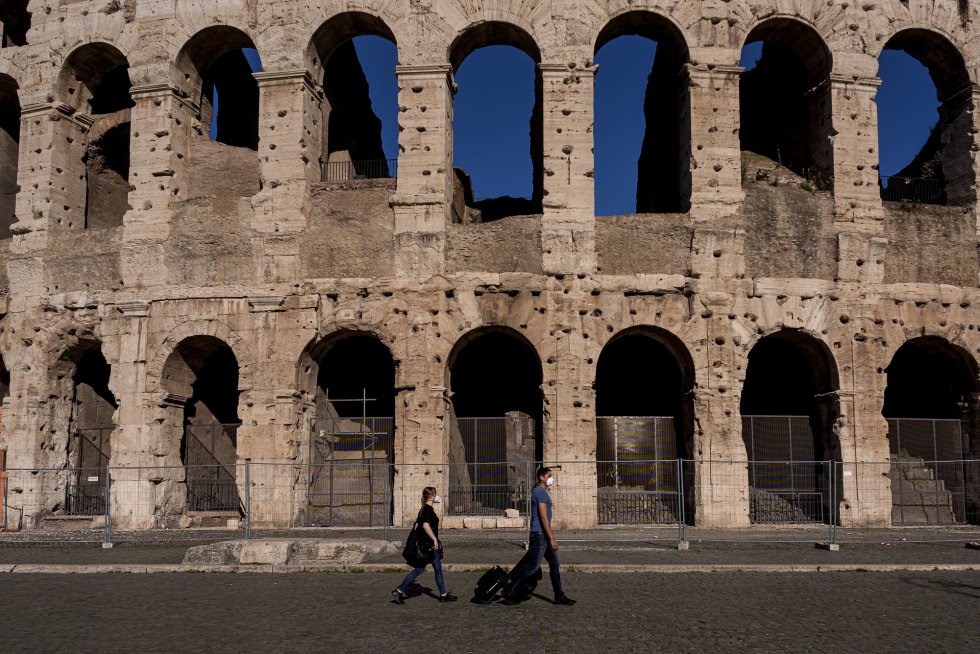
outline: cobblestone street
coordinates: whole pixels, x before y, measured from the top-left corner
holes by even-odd
[[[427,595],[411,598],[404,607],[391,603],[388,593],[399,581],[403,568],[396,573],[352,574],[202,574],[5,575],[0,611],[4,652],[307,652],[486,652],[536,650],[562,653],[603,651],[730,652],[973,652],[980,650],[980,572],[895,573],[587,574],[570,572],[563,577],[568,594],[579,600],[573,608],[552,605],[547,580],[535,598],[519,606],[480,606],[467,602],[477,573],[447,574],[448,587],[462,597],[457,604],[441,604]],[[435,589],[431,573],[419,579],[425,588]]]

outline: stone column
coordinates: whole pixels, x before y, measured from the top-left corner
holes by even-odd
[[[131,92],[135,105],[131,110],[130,181],[132,188],[129,197],[130,209],[124,217],[123,244],[120,259],[122,275],[127,286],[150,286],[167,284],[167,272],[162,245],[170,235],[173,204],[187,197],[189,163],[188,154],[192,122],[197,112],[196,107],[168,82],[132,87]]]
[[[689,102],[682,98],[680,125],[690,125],[688,150],[679,152],[682,167],[690,161],[689,189],[691,196],[690,214],[696,221],[707,221],[735,213],[739,209],[744,197],[741,168],[741,151],[739,135],[740,117],[740,75],[743,69],[737,66],[719,65],[710,68],[704,64],[686,66],[681,74],[688,78]]]
[[[596,271],[597,261],[595,247],[595,206],[593,136],[595,66],[547,63],[539,65],[541,79],[543,114],[543,207],[542,232],[543,266],[546,273],[588,273]]]
[[[855,76],[834,73],[830,78],[832,110],[833,176],[833,186],[836,221],[849,223],[858,222],[880,223],[883,216],[880,193],[878,166],[879,161],[876,94],[881,81],[873,76]]]
[[[47,231],[55,229],[84,229],[86,180],[83,160],[91,121],[87,116],[76,114],[69,105],[54,103],[27,104],[22,110],[18,181],[21,190],[17,196],[16,210],[17,222],[10,228],[15,236],[11,249],[18,254],[43,249],[47,244]],[[31,289],[24,289],[14,286],[19,280],[11,276],[11,294],[31,293]]]
[[[111,438],[112,445],[110,465],[110,473],[112,480],[110,496],[110,517],[114,527],[125,529],[153,528],[156,522],[154,514],[156,498],[152,476],[141,472],[140,467],[155,464],[154,457],[160,449],[151,446],[146,428],[148,397],[146,391],[147,327],[150,302],[133,300],[116,305],[123,315],[119,338],[119,360],[112,365],[110,386],[117,400],[116,425]]]
[[[399,155],[396,193],[391,198],[395,222],[396,268],[397,276],[424,279],[443,272],[445,265],[446,229],[451,202],[454,176],[452,166],[453,156],[452,133],[454,84],[451,79],[452,70],[449,65],[416,65],[396,67],[399,89]]]
[[[749,483],[739,406],[747,363],[747,349],[733,330],[730,316],[735,305],[736,293],[743,294],[747,288],[724,288],[723,284],[716,283],[716,288],[702,287],[697,297],[702,307],[701,314],[704,321],[704,334],[699,343],[691,347],[697,378],[694,393],[695,422],[693,471],[686,471],[684,482],[694,486],[685,490],[688,507],[693,500],[694,522],[699,527],[733,528],[749,526]]]
[[[301,232],[306,226],[310,208],[310,185],[321,180],[322,127],[321,123],[322,99],[310,74],[304,69],[253,73],[259,85],[259,155],[261,190],[251,201],[256,213],[252,228],[261,234],[276,234]],[[291,270],[298,266],[294,263],[285,267]]]

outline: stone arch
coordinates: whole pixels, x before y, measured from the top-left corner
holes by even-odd
[[[812,24],[798,17],[775,16],[756,23],[746,35],[743,46],[758,42],[763,42],[759,64],[742,74],[740,85],[740,132],[741,148],[769,158],[803,177],[831,185],[833,176],[833,149],[830,138],[832,127],[832,107],[829,77],[833,69],[833,56],[824,37]]]
[[[683,515],[693,518],[693,503],[678,494],[678,476],[685,473],[677,466],[677,459],[693,459],[695,366],[690,351],[678,336],[660,327],[641,325],[622,330],[608,340],[599,354],[594,385],[596,413],[596,450],[600,523],[674,522]],[[642,510],[636,511],[636,498],[641,498]],[[681,503],[688,507],[682,511]],[[692,492],[687,499],[693,500]]]
[[[636,213],[669,213],[686,211],[690,208],[691,185],[690,161],[691,157],[690,95],[689,84],[682,73],[690,58],[687,38],[678,25],[670,18],[652,11],[637,10],[619,13],[605,24],[594,39],[594,51],[597,56],[603,46],[620,36],[640,36],[657,43],[656,54],[647,85],[644,103],[646,126],[637,166]],[[602,65],[596,81],[597,101],[602,87]],[[602,180],[600,168],[596,175]]]
[[[321,154],[321,178],[326,181],[340,181],[356,177],[393,177],[383,149],[381,136],[382,122],[375,113],[368,91],[368,83],[354,46],[354,38],[365,36],[378,36],[398,46],[394,33],[384,20],[378,16],[358,11],[347,11],[333,16],[320,25],[311,38],[306,50],[307,68],[322,91],[321,118],[323,150]]]
[[[524,485],[528,469],[543,458],[544,396],[542,390],[543,373],[540,356],[532,343],[519,331],[501,325],[487,325],[468,331],[458,339],[446,360],[446,385],[448,393],[448,431],[449,485],[455,492],[447,494],[451,502],[448,509],[454,516],[490,511],[489,515],[507,508],[523,508],[513,504],[515,495]]]
[[[908,27],[897,31],[885,41],[878,55],[887,50],[903,51],[926,67],[936,88],[939,105],[939,119],[930,136],[917,156],[895,176],[902,179],[933,179],[939,188],[930,192],[928,199],[931,203],[965,205],[973,203],[976,198],[976,178],[971,154],[974,142],[972,117],[973,108],[971,76],[961,51],[946,34],[931,28]],[[902,189],[912,192],[912,184],[907,183],[896,187],[883,188],[883,199],[904,200]],[[910,200],[921,201],[921,197],[909,197]]]
[[[534,65],[534,101],[529,122],[531,183],[530,198],[525,192],[517,193],[518,197],[507,195],[488,197],[474,201],[471,208],[479,210],[483,223],[513,215],[531,215],[543,213],[543,186],[544,172],[543,157],[543,84],[540,67],[542,60],[540,46],[530,31],[514,23],[500,20],[487,20],[471,24],[457,34],[447,49],[447,58],[454,75],[458,74],[461,65],[468,57],[481,48],[496,46],[506,46],[515,48],[526,55]],[[453,196],[464,195],[462,199],[454,202],[454,206],[462,207],[470,193],[461,182],[453,185]],[[454,130],[464,114],[454,109]],[[468,87],[464,84],[457,89],[457,93],[479,86],[475,84]],[[519,163],[523,167],[525,159],[521,156]],[[459,179],[468,179],[465,174]],[[456,137],[456,144],[462,141]]]
[[[16,220],[16,204],[20,132],[20,118],[21,108],[18,95],[18,84],[13,77],[0,73],[0,239],[11,237],[10,227]]]
[[[832,462],[842,460],[838,420],[840,415],[838,366],[831,350],[824,341],[801,330],[783,328],[757,339],[749,352],[740,402],[743,438],[749,463],[750,520],[754,522],[793,521],[836,521],[836,510],[831,501],[830,487]]]
[[[220,3],[205,3],[198,0],[175,0],[174,13],[178,24],[184,28],[188,34],[193,35],[215,25],[222,25],[232,27],[240,31],[251,35],[257,25],[257,11],[258,3],[254,0],[225,0]]]
[[[242,337],[224,322],[217,320],[193,320],[181,324],[172,330],[161,342],[147,363],[146,376],[147,391],[168,393],[163,383],[164,369],[167,361],[182,341],[195,336],[209,336],[221,341],[230,347],[239,366],[238,389],[242,394],[252,388],[252,376],[254,368],[254,358],[249,348]]]
[[[938,524],[958,522],[978,522],[980,518],[980,466],[976,462],[980,449],[978,407],[980,403],[980,368],[975,357],[963,347],[940,336],[925,335],[906,340],[894,353],[885,369],[887,380],[881,414],[887,420],[892,486],[892,517],[896,524]]]
[[[68,227],[116,227],[122,224],[123,217],[128,210],[130,147],[130,110],[134,105],[130,92],[129,63],[125,55],[114,45],[104,42],[91,42],[74,49],[66,59],[59,76],[58,97],[78,111],[74,119],[86,131],[80,138],[67,140],[70,145],[63,146],[75,150],[81,160],[69,156],[71,167],[79,166],[78,177],[84,180],[84,215],[82,226],[69,221]]]
[[[2,32],[0,36],[0,47],[22,46],[27,45],[27,37],[31,24],[31,14],[28,10],[28,0],[8,0],[0,8],[0,28]]]
[[[215,142],[256,150],[258,145],[258,115],[259,95],[257,82],[252,76],[252,70],[242,50],[256,48],[248,32],[228,25],[216,25],[204,28],[190,36],[182,47],[175,60],[181,87],[199,108],[198,116],[203,130],[209,131],[217,108]],[[229,105],[234,105],[235,111],[223,111],[213,105],[213,97],[215,93]]]

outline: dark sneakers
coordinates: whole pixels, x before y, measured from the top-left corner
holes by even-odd
[[[445,594],[439,596],[439,602],[454,602],[458,600],[458,597],[448,592]]]
[[[396,604],[403,605],[405,602],[405,594],[397,588],[393,590],[392,589],[391,594],[393,600]]]
[[[570,598],[570,597],[563,595],[563,596],[556,598],[554,602],[557,605],[563,605],[570,606],[575,604],[576,600]]]

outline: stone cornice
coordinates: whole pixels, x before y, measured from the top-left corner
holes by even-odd
[[[250,306],[250,310],[254,313],[276,311],[280,310],[285,300],[285,296],[249,296],[247,300]]]
[[[291,69],[289,70],[266,72],[256,72],[252,74],[260,87],[275,86],[284,86],[302,84],[311,92],[316,92],[317,85],[311,74],[306,69]]]
[[[127,301],[119,302],[115,305],[123,315],[130,318],[148,317],[151,302],[143,300],[131,300]]]

